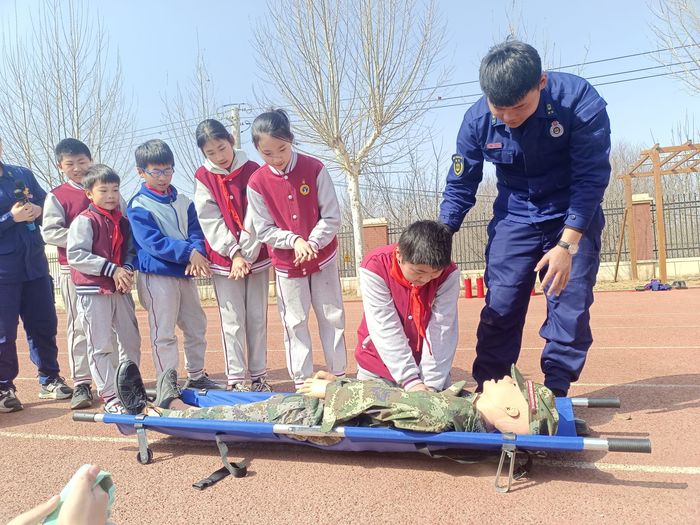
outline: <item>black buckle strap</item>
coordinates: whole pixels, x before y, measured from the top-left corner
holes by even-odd
[[[230,475],[236,478],[241,478],[247,476],[247,469],[248,461],[244,459],[241,463],[233,463],[228,460],[228,448],[226,444],[221,438],[221,434],[216,434],[215,437],[221,460],[224,466],[215,471],[210,476],[192,484],[193,488],[199,490],[203,490],[217,483]]]

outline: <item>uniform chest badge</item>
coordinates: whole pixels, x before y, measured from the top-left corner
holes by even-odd
[[[304,182],[303,182],[301,186],[299,187],[299,191],[302,196],[306,196],[309,195],[310,191],[310,186]]]
[[[559,137],[564,133],[564,129],[561,123],[560,124],[557,120],[553,120],[551,124],[549,132],[551,136],[555,138]]]
[[[458,178],[463,173],[464,165],[464,161],[462,155],[456,154],[452,156],[453,168],[454,173]]]

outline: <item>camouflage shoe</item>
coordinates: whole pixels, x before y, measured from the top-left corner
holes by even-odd
[[[71,398],[74,390],[68,386],[63,378],[57,376],[56,378],[51,379],[45,384],[41,386],[39,398],[44,399],[52,399],[61,400]]]
[[[246,385],[245,382],[240,381],[242,382],[237,382],[230,385],[228,385],[227,389],[228,391],[239,392],[250,392],[251,388]]]
[[[2,387],[0,390],[0,413],[4,413],[15,412],[23,409],[23,406],[19,400],[16,396],[15,389],[12,387]]]
[[[271,392],[273,391],[271,387],[265,379],[267,378],[263,377],[252,381],[250,389],[253,392]]]
[[[200,390],[223,390],[224,386],[221,385],[210,379],[206,373],[197,379],[190,379],[188,378],[184,385],[184,389],[185,388]]]

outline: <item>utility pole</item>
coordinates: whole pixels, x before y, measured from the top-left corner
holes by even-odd
[[[240,149],[241,145],[241,133],[240,110],[240,104],[231,104],[231,117],[230,117],[232,129],[232,133],[235,139],[235,146]]]

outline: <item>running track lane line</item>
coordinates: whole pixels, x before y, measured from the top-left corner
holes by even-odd
[[[536,464],[550,467],[608,471],[640,472],[644,473],[700,475],[700,467],[683,467],[648,465],[634,465],[611,463],[538,459]],[[82,436],[43,434],[0,431],[0,437],[24,439],[41,439],[53,441],[94,442],[121,443],[137,444],[136,438],[116,437]],[[174,439],[165,436],[162,438],[150,440],[150,443],[158,443],[163,440],[167,440],[167,445],[188,445],[192,443],[184,440]]]

